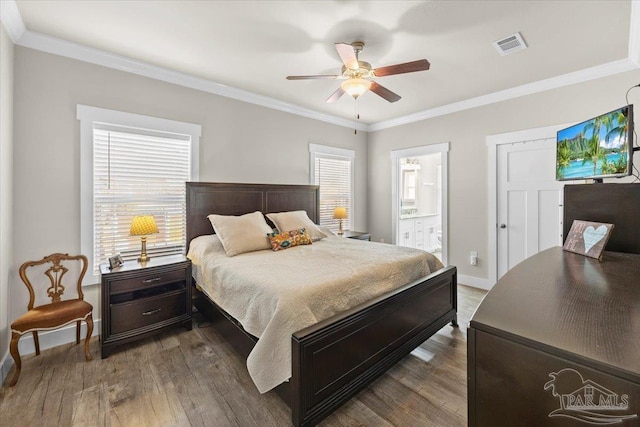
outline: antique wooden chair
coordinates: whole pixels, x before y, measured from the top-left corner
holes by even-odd
[[[92,357],[89,351],[89,341],[93,330],[92,305],[83,300],[82,281],[88,267],[88,260],[84,255],[70,256],[66,254],[56,253],[45,257],[39,261],[30,261],[23,263],[19,270],[20,277],[29,290],[29,296],[28,311],[16,319],[11,325],[12,336],[10,346],[10,352],[14,360],[16,371],[8,386],[13,386],[17,383],[21,370],[21,360],[18,348],[18,341],[23,335],[32,332],[35,345],[36,355],[40,355],[38,332],[55,329],[76,322],[76,343],[80,343],[80,328],[82,319],[87,322],[87,334],[85,340],[84,349],[86,360],[91,361]],[[33,286],[28,276],[28,269],[48,263],[52,264],[43,274],[48,277],[50,284],[46,291],[52,302],[33,307],[36,297]],[[74,299],[60,300],[66,288],[62,282],[64,275],[70,270],[62,264],[70,265],[71,262],[80,262],[81,269],[77,283],[78,298]]]

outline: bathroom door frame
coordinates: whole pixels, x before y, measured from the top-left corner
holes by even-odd
[[[410,157],[418,157],[437,153],[441,153],[441,222],[442,238],[442,263],[447,266],[448,254],[448,154],[450,147],[450,142],[443,142],[429,145],[396,150],[391,150],[392,201],[392,243],[397,244],[399,238],[398,234],[399,222],[399,214],[401,189],[399,188],[401,180],[399,175],[401,172],[399,162],[401,158]]]

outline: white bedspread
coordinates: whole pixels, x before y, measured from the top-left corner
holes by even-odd
[[[438,259],[423,251],[390,245],[331,236],[306,246],[299,246],[276,252],[265,250],[227,257],[217,236],[199,236],[191,242],[188,257],[192,260],[195,280],[209,297],[241,323],[246,331],[260,338],[246,361],[248,370],[259,391],[263,393],[288,380],[291,375],[291,337],[292,333],[424,276],[442,267]]]

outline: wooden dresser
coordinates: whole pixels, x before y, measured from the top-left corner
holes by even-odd
[[[605,251],[602,261],[563,251],[559,246],[539,253],[521,263],[507,273],[486,296],[471,319],[468,331],[468,406],[470,426],[587,426],[611,424],[623,426],[640,426],[640,255]]]

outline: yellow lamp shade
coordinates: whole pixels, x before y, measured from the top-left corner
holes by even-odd
[[[158,233],[159,232],[153,216],[149,215],[145,216],[135,216],[133,219],[130,230],[130,235],[135,236],[141,236]]]
[[[334,209],[334,213],[333,218],[336,219],[346,219],[347,217],[347,212],[345,207],[337,207]]]

